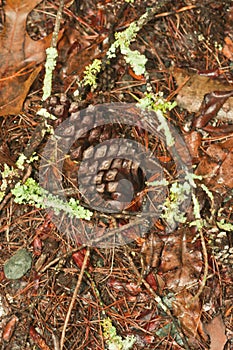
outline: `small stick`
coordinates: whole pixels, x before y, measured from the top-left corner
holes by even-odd
[[[71,313],[77,297],[78,293],[83,277],[87,263],[90,253],[90,249],[88,246],[85,255],[80,273],[78,279],[69,307],[65,320],[62,332],[60,343],[60,350],[62,350],[64,346],[66,329],[70,318]]]

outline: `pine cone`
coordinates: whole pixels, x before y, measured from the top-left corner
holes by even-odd
[[[65,162],[64,171],[64,176],[66,180],[66,184],[71,183],[81,192],[82,198],[92,208],[112,212],[115,210],[117,212],[124,209],[128,206],[133,210],[137,211],[142,204],[143,200],[139,195],[145,187],[145,181],[154,175],[153,169],[159,166],[151,159],[146,160],[147,174],[147,179],[140,166],[138,159],[144,160],[145,156],[141,149],[141,141],[137,140],[139,146],[136,145],[132,148],[125,145],[125,139],[130,140],[134,139],[131,127],[117,123],[109,124],[106,118],[106,124],[94,127],[86,132],[73,143],[69,153],[70,159]],[[82,118],[82,124],[87,126],[93,124],[93,116],[98,122],[98,118],[104,118],[100,110],[96,114],[90,111],[90,115],[85,111],[82,117],[82,112],[75,112],[72,108],[71,119],[75,125],[76,118]],[[126,110],[123,104],[119,108],[119,113],[129,113],[129,119],[136,118],[140,119],[138,110],[134,105]],[[141,139],[143,139],[145,130],[141,130]],[[114,142],[105,142],[110,140]],[[91,124],[88,120],[92,120]],[[114,140],[118,140],[115,144]],[[161,177],[161,173],[157,176]],[[71,165],[73,164],[73,170]]]

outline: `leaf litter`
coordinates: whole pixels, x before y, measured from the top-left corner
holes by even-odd
[[[162,91],[166,97],[176,98],[178,106],[168,115],[183,134],[190,151],[196,175],[201,176],[196,192],[200,206],[201,218],[205,220],[204,235],[208,253],[208,276],[200,296],[196,297],[202,280],[204,260],[200,240],[195,227],[183,224],[167,235],[165,228],[167,223],[162,220],[155,220],[152,228],[146,236],[132,242],[129,246],[130,252],[120,248],[110,249],[93,248],[86,265],[76,300],[72,301],[86,254],[86,247],[77,245],[70,237],[57,230],[52,221],[52,212],[46,217],[42,210],[27,206],[20,206],[10,200],[2,207],[0,232],[1,266],[5,265],[18,249],[22,248],[33,254],[32,267],[16,280],[9,280],[2,267],[0,277],[2,292],[0,303],[1,346],[5,349],[30,349],[36,345],[38,349],[59,349],[65,320],[70,312],[64,340],[64,349],[105,349],[100,320],[109,317],[120,337],[134,336],[136,340],[131,349],[231,349],[233,336],[232,317],[232,264],[231,260],[233,215],[232,196],[232,125],[232,73],[231,69],[232,53],[232,2],[207,1],[205,5],[198,1],[184,2],[164,1],[160,18],[152,19],[140,32],[134,46],[148,58],[147,68],[156,91]],[[35,112],[41,107],[42,74],[46,48],[50,45],[51,34],[37,41],[30,38],[35,34],[30,32],[39,18],[40,33],[46,25],[46,13],[55,14],[60,1],[14,1],[6,0],[2,9],[5,15],[0,38],[1,55],[0,78],[1,87],[0,100],[1,127],[0,132],[0,158],[1,172],[5,160],[6,149],[12,163],[26,146],[40,120]],[[77,89],[76,79],[81,79],[86,66],[97,58],[104,58],[108,48],[107,39],[113,29],[122,30],[143,14],[148,6],[155,6],[153,1],[141,1],[125,6],[125,2],[89,0],[85,2],[65,1],[64,18],[58,50],[59,56],[54,78],[53,95],[47,106],[58,117],[58,123],[66,118],[74,107],[73,92]],[[92,104],[120,101],[133,103],[132,94],[142,97],[145,82],[134,75],[120,54],[110,68],[106,63],[95,91],[84,89],[81,93],[80,109]],[[158,157],[171,172],[172,162],[165,150],[158,148]],[[66,164],[71,175],[78,166],[70,159]],[[191,207],[186,214],[190,223],[195,219]],[[223,259],[216,254],[216,248],[225,254]],[[147,135],[143,135],[147,143],[155,142]],[[120,7],[124,8],[120,16],[116,17]],[[103,231],[107,224],[106,220],[102,220]],[[38,165],[34,165],[34,176],[38,170]],[[141,131],[133,130],[138,138]],[[124,218],[119,223],[124,226]],[[164,304],[169,311],[164,311]]]

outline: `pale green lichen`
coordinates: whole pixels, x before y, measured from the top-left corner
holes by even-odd
[[[119,47],[121,53],[124,57],[127,63],[129,63],[132,68],[137,75],[141,75],[146,73],[146,69],[145,67],[147,60],[147,58],[137,50],[131,50],[130,45],[136,38],[137,34],[142,27],[145,22],[148,15],[147,12],[140,17],[138,21],[135,21],[130,24],[128,28],[121,32],[115,32],[115,41],[110,47],[107,53],[107,58],[111,58],[116,57],[116,51]]]
[[[3,165],[3,171],[0,171],[1,178],[0,193],[0,202],[3,200],[7,189],[12,182],[14,180],[20,177],[20,171],[24,171],[25,169],[25,163],[29,164],[33,162],[39,158],[37,154],[34,152],[29,159],[22,153],[20,155],[17,160],[15,164],[16,167],[10,167],[6,164]]]
[[[43,93],[42,100],[46,100],[51,94],[52,88],[52,81],[53,71],[56,65],[56,60],[58,56],[58,54],[57,49],[53,47],[50,47],[46,49],[47,59],[46,57],[45,70],[46,70],[44,79],[43,88]]]
[[[184,202],[188,200],[193,190],[196,186],[195,179],[199,179],[203,178],[194,174],[190,172],[187,172],[184,177],[184,180],[181,182],[176,181],[172,183],[169,189],[167,198],[161,208],[163,212],[161,216],[167,223],[170,227],[174,227],[176,223],[185,223],[187,219],[185,212],[181,209]],[[193,197],[194,205],[194,210],[195,220],[190,224],[193,225],[197,224],[199,228],[201,224],[200,221],[200,211],[199,204],[195,196]],[[160,181],[146,182],[146,185],[155,187],[162,186],[168,187],[169,183],[165,178]]]
[[[197,198],[195,194],[192,194],[193,210],[193,212],[195,219],[188,225],[192,226],[196,226],[198,231],[199,231],[203,228],[206,223],[201,217],[200,210],[200,205]]]
[[[37,208],[46,209],[51,207],[57,216],[62,210],[71,217],[76,217],[81,219],[90,220],[93,213],[81,206],[78,201],[73,198],[70,199],[69,202],[65,202],[58,197],[51,194],[40,186],[34,179],[28,178],[24,184],[19,181],[11,191],[14,196],[15,196],[14,201],[19,204],[26,204],[33,205]]]
[[[134,344],[136,340],[136,339],[133,335],[131,336],[127,336],[123,341],[122,337],[117,335],[117,332],[115,327],[114,327],[110,318],[107,318],[102,321],[103,333],[104,338],[108,347],[108,350],[130,350]]]
[[[16,162],[16,165],[19,170],[24,170],[25,168],[25,163],[29,164],[34,162],[34,161],[39,159],[38,155],[34,152],[29,159],[22,153],[21,153]]]
[[[47,119],[56,120],[57,118],[57,117],[50,113],[44,108],[40,108],[42,109],[38,110],[37,115],[42,116],[45,120]],[[46,124],[45,127],[44,133],[49,132],[51,132],[52,128],[51,126]]]
[[[218,222],[216,222],[217,226],[222,230],[230,232],[233,232],[233,224],[227,222],[223,219],[222,219]]]
[[[145,97],[139,100],[138,101],[137,106],[143,110],[154,111],[156,112],[156,115],[159,121],[158,131],[163,130],[165,135],[166,141],[168,147],[172,147],[175,143],[175,140],[170,131],[169,126],[165,117],[164,114],[172,109],[176,106],[176,102],[173,102],[167,101],[163,98],[163,94],[164,93],[160,92],[157,94],[149,93],[145,93]]]
[[[101,69],[101,65],[102,65],[101,61],[99,59],[95,59],[92,63],[85,68],[83,80],[83,84],[86,85],[90,85],[94,90],[97,86],[97,76]]]
[[[169,194],[164,203],[162,207],[163,211],[162,215],[161,216],[167,223],[170,227],[174,227],[177,223],[184,223],[186,222],[186,218],[185,213],[184,211],[180,209],[184,201],[187,200],[190,193],[190,187],[188,183],[188,182],[181,183],[181,184],[177,182],[174,182],[171,186],[169,190]]]
[[[165,112],[170,111],[177,105],[176,101],[171,102],[166,100],[163,96],[163,92],[158,92],[157,94],[151,93],[145,93],[144,97],[139,100],[138,101],[137,106],[145,110],[146,109],[150,111],[151,110],[155,111],[160,111],[163,113],[167,113]]]
[[[4,199],[8,186],[12,183],[13,179],[19,177],[18,169],[16,168],[10,167],[6,164],[4,164],[3,167],[3,171],[0,171],[1,178],[0,193],[0,202]]]

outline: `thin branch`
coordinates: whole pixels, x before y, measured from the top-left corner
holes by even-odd
[[[60,350],[62,350],[64,346],[65,340],[65,335],[67,327],[71,314],[73,308],[78,294],[79,290],[83,277],[87,263],[90,253],[90,248],[88,247],[86,251],[82,266],[78,279],[73,295],[71,300],[67,314],[65,320],[62,332],[60,343]]]

